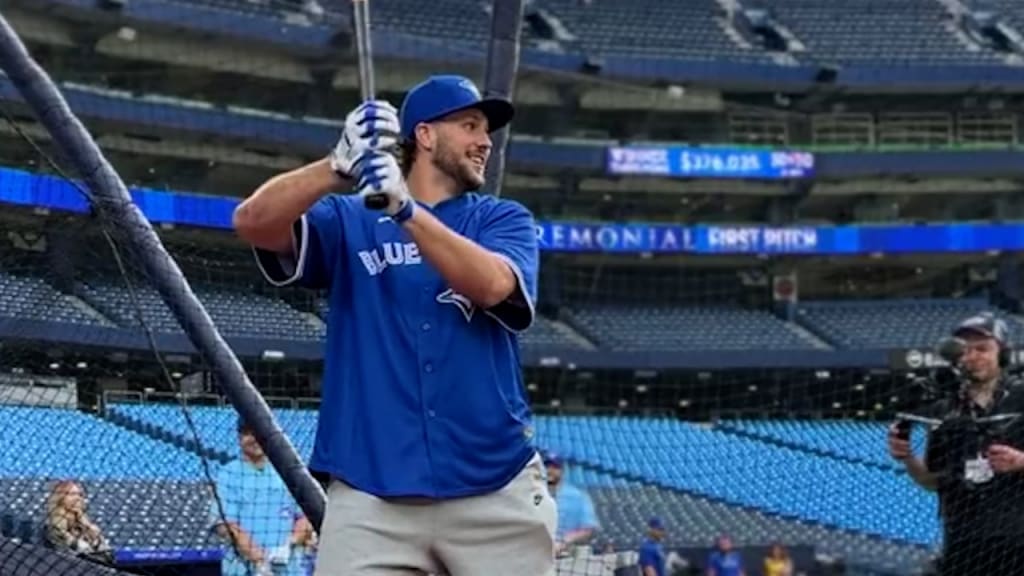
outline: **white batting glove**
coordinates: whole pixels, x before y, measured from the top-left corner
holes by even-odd
[[[395,156],[389,153],[369,151],[358,159],[355,167],[358,179],[356,185],[356,192],[365,200],[366,196],[383,195],[387,199],[387,203],[382,210],[396,222],[400,224],[412,217],[415,208],[415,204],[410,195],[399,165]]]
[[[384,99],[364,102],[347,115],[341,137],[329,156],[331,167],[339,174],[346,178],[353,177],[356,162],[360,156],[370,150],[383,151],[391,150],[397,147],[400,131],[400,123],[397,109]]]

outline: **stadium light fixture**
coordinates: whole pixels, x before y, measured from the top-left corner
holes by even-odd
[[[678,404],[680,408],[688,408],[690,405],[690,400],[686,399],[683,399],[679,400]]]

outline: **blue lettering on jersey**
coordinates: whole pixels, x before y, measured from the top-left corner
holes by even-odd
[[[413,496],[447,498],[489,493],[507,484],[536,453],[532,445],[532,415],[525,395],[519,357],[518,334],[533,322],[539,255],[534,218],[521,204],[471,192],[431,207],[420,204],[449,228],[505,259],[517,277],[518,291],[506,301],[486,310],[450,288],[402,227],[365,208],[358,196],[329,195],[318,201],[295,227],[297,258],[291,261],[257,250],[257,259],[268,280],[277,285],[298,284],[328,292],[328,324],[320,414],[310,468],[332,475],[362,491],[381,497]]]

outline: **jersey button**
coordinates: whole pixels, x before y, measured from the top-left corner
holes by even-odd
[[[426,322],[422,324],[422,330],[424,331],[428,331],[432,328],[431,327],[430,323],[426,323]]]
[[[434,418],[436,415],[435,411],[433,410],[428,410],[428,415],[430,418]]]
[[[433,367],[431,363],[426,363],[424,367],[425,372],[430,373],[434,372],[433,371]]]

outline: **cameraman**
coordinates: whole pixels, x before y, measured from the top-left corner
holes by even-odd
[[[1024,389],[1018,379],[1003,374],[1009,360],[1008,331],[1005,322],[988,313],[964,320],[952,334],[962,342],[963,354],[954,365],[961,370],[963,383],[946,397],[926,407],[923,416],[940,420],[941,424],[929,431],[925,459],[916,457],[912,452],[907,428],[902,430],[898,424],[890,428],[888,443],[890,455],[904,464],[910,477],[924,489],[938,493],[940,514],[945,532],[941,574],[963,576],[1024,573],[1024,419],[1011,416],[1024,412]]]

